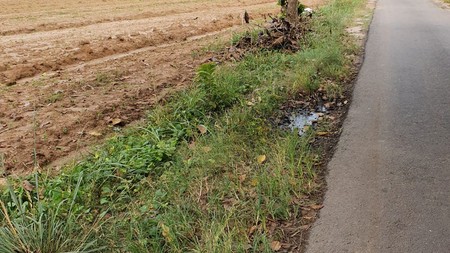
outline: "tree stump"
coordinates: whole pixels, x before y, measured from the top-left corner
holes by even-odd
[[[291,25],[295,26],[298,24],[299,20],[298,15],[299,17],[298,8],[298,0],[289,0],[287,3],[286,19]]]

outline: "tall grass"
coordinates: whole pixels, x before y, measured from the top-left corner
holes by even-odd
[[[80,177],[77,183],[72,199],[66,199],[58,204],[55,208],[50,208],[40,201],[39,196],[36,196],[34,205],[31,194],[26,194],[28,198],[25,203],[9,185],[9,192],[11,201],[8,205],[13,206],[16,213],[12,216],[4,202],[0,200],[0,210],[4,217],[5,226],[0,228],[0,252],[8,253],[13,252],[27,253],[38,252],[43,253],[66,252],[96,252],[105,248],[103,247],[96,247],[96,240],[91,238],[93,226],[89,229],[84,229],[77,222],[80,217],[73,212],[75,202],[82,178]],[[69,209],[65,212],[61,211],[68,201]],[[39,192],[38,181],[36,179],[36,192]]]

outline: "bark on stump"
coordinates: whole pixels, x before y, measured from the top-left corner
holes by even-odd
[[[297,25],[299,21],[298,16],[298,0],[289,0],[287,3],[287,11],[286,16],[287,20],[291,25],[295,26]]]

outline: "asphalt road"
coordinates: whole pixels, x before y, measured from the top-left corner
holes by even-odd
[[[335,154],[329,165],[328,186],[323,209],[311,232],[307,253],[350,252],[431,252],[450,252],[450,10],[442,10],[430,0],[378,0],[366,47],[366,56],[355,87],[353,101]]]

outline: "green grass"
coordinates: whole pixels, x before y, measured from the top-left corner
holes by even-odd
[[[91,238],[92,231],[97,225],[91,225],[90,229],[83,230],[76,222],[79,218],[72,211],[80,184],[82,178],[80,174],[73,197],[59,203],[57,208],[47,209],[42,204],[38,197],[36,201],[31,200],[31,194],[26,194],[26,201],[18,197],[14,190],[10,188],[9,190],[11,201],[7,203],[10,209],[12,205],[17,212],[14,218],[11,218],[4,202],[0,202],[0,210],[5,220],[5,226],[0,227],[0,252],[66,252],[97,252],[106,248],[104,247],[95,247],[96,243],[96,239]],[[61,207],[67,204],[69,208],[64,214]],[[37,187],[36,192],[39,192],[39,188]],[[35,182],[38,187],[38,181]]]
[[[62,92],[58,92],[60,93],[54,93],[47,98],[46,101],[48,103],[54,103],[61,100],[64,96]]]
[[[107,85],[119,80],[120,80],[121,77],[127,73],[125,71],[117,70],[113,70],[115,71],[101,72],[97,73],[95,77],[95,81],[94,84],[99,86],[103,85]]]
[[[4,226],[2,231],[14,231],[6,220],[19,221],[23,215],[41,224],[40,216],[59,222],[58,228],[77,228],[64,231],[64,238],[88,235],[83,243],[93,248],[106,247],[108,252],[271,252],[270,242],[281,239],[281,234],[269,232],[268,221],[294,219],[302,216],[296,203],[311,201],[307,198],[319,188],[314,164],[319,163],[320,152],[311,148],[310,143],[315,133],[311,130],[303,137],[274,128],[268,120],[274,115],[281,104],[300,93],[312,92],[321,85],[330,82],[338,86],[350,75],[351,63],[346,55],[354,53],[357,48],[343,31],[356,14],[356,10],[363,8],[364,0],[336,0],[320,10],[312,24],[312,31],[304,41],[304,49],[296,54],[285,54],[278,52],[261,52],[246,56],[242,61],[218,66],[207,64],[200,66],[193,88],[173,96],[168,102],[153,109],[149,114],[146,125],[128,131],[111,139],[87,158],[68,167],[57,176],[39,175],[37,181],[40,187],[29,193],[16,182],[14,190],[8,190],[0,197],[8,215],[0,219]],[[334,86],[328,88],[338,96],[342,89]],[[262,155],[266,156],[265,162],[258,162],[257,158]],[[249,236],[248,230],[254,226],[259,227]],[[67,212],[78,219],[66,219]],[[12,196],[24,202],[19,206]],[[94,230],[92,224],[99,224]],[[5,236],[0,234],[1,241]]]

